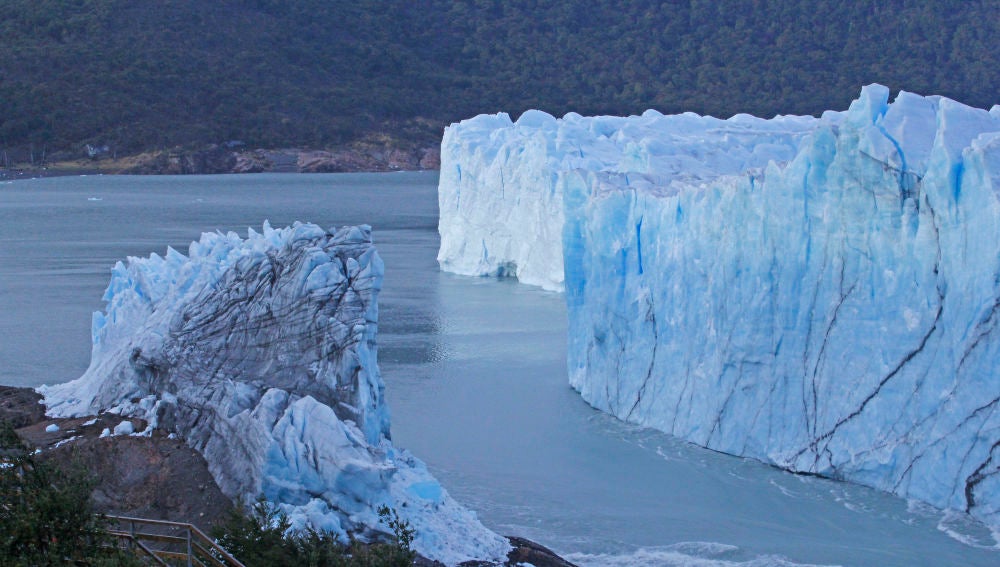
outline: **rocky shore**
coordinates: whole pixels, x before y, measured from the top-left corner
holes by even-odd
[[[90,158],[59,159],[41,164],[19,163],[6,168],[0,167],[0,180],[67,175],[100,174],[163,175],[264,173],[317,173],[410,171],[437,170],[440,166],[440,152],[438,146],[402,148],[375,144],[358,144],[351,147],[323,150],[289,148],[279,149],[250,149],[231,143],[195,149],[178,148],[150,151],[124,157],[111,156],[100,154]]]
[[[280,149],[262,149],[248,150],[227,148],[223,146],[211,146],[201,150],[169,150],[145,153],[132,157],[117,165],[115,173],[130,174],[208,174],[273,172],[296,173],[374,172],[436,170],[440,165],[440,154],[438,148],[388,149],[376,147],[328,150]]]
[[[209,472],[205,459],[181,440],[154,432],[151,436],[132,436],[131,432],[146,429],[145,422],[108,413],[80,418],[47,418],[41,395],[31,389],[0,386],[0,421],[10,421],[20,438],[39,451],[42,458],[60,466],[84,466],[98,480],[92,495],[96,509],[102,513],[192,523],[207,533],[216,524],[225,520],[233,504],[221,491]],[[547,548],[520,537],[508,537],[513,547],[504,566],[532,565],[536,567],[573,567],[569,563]],[[442,564],[419,557],[415,565],[436,567]],[[488,563],[467,563],[465,567],[487,567]]]

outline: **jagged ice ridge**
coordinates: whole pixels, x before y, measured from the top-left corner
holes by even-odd
[[[85,374],[73,382],[40,388],[51,416],[78,416],[107,411],[146,419],[150,427],[179,435],[204,456],[214,477],[227,496],[251,500],[261,495],[282,507],[296,527],[332,531],[346,540],[348,534],[367,538],[390,532],[377,516],[379,505],[389,505],[416,530],[415,551],[451,565],[471,559],[502,561],[510,547],[506,540],[483,527],[472,513],[454,501],[418,459],[390,444],[389,413],[383,398],[384,386],[376,362],[377,300],[384,268],[371,240],[370,226],[346,227],[332,232],[308,223],[275,230],[265,223],[261,234],[251,229],[246,240],[233,233],[206,233],[191,245],[187,256],[169,248],[164,257],[134,258],[116,264],[105,296],[106,310],[94,313],[92,361]]]
[[[571,383],[591,405],[628,421],[655,427],[712,449],[752,457],[794,471],[854,481],[947,508],[965,510],[997,528],[1000,517],[1000,108],[974,109],[951,100],[901,92],[891,104],[887,88],[871,84],[845,112],[827,112],[821,118],[781,116],[768,120],[741,115],[725,120],[688,114],[667,117],[653,111],[629,118],[566,116],[560,119],[532,110],[513,123],[505,114],[477,117],[448,127],[443,141],[440,192],[441,267],[464,274],[509,275],[551,289],[564,289],[569,315],[569,370]]]

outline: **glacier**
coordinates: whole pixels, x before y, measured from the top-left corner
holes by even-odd
[[[442,268],[464,274],[516,276],[520,281],[564,292],[569,312],[569,381],[591,405],[627,421],[653,427],[714,450],[754,458],[791,471],[856,482],[949,509],[961,510],[1000,528],[1000,200],[1000,108],[975,109],[946,98],[901,92],[890,102],[889,88],[870,84],[847,109],[816,117],[779,116],[768,120],[741,115],[725,120],[688,114],[665,116],[654,111],[631,117],[555,117],[533,110],[513,122],[505,114],[479,116],[450,126],[444,135],[439,193]]]
[[[629,175],[654,175],[662,183],[687,181],[762,168],[771,160],[786,161],[794,157],[798,144],[816,125],[812,117],[784,117],[769,121],[742,114],[725,121],[691,113],[667,116],[651,109],[639,117],[584,117],[572,112],[560,120],[538,110],[529,110],[512,123],[507,114],[481,115],[448,127],[443,135],[439,198],[441,243],[438,258],[442,269],[465,275],[515,276],[522,282],[557,291],[563,290],[563,266],[562,233],[566,222],[563,189],[565,172],[576,170],[622,174],[627,184]]]
[[[377,538],[390,532],[377,515],[378,506],[389,505],[417,531],[412,547],[424,556],[452,565],[469,560],[503,561],[510,547],[506,539],[483,527],[474,514],[453,500],[417,457],[390,444],[389,413],[383,398],[384,387],[376,361],[377,301],[384,269],[367,225],[330,231],[308,223],[274,230],[266,221],[261,233],[250,229],[245,239],[234,233],[205,233],[189,247],[187,256],[169,247],[165,256],[131,257],[115,265],[104,298],[106,309],[93,315],[91,366],[75,381],[39,388],[51,417],[85,416],[107,411],[148,421],[147,435],[155,430],[180,436],[203,455],[224,494],[247,502],[262,496],[280,507],[296,527],[330,531],[341,537]]]

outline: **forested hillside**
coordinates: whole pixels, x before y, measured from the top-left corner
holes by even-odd
[[[666,112],[692,111],[724,116],[739,112],[768,115],[842,109],[865,83],[876,82],[921,93],[940,94],[986,108],[1000,101],[999,3],[995,0],[797,0],[676,0],[668,1],[598,0],[6,0],[0,4],[0,150],[82,152],[83,144],[106,145],[121,153],[240,140],[253,147],[331,147],[374,136],[412,144],[433,144],[446,123],[483,112],[507,111],[515,116],[529,107],[554,113],[638,113],[650,107]]]

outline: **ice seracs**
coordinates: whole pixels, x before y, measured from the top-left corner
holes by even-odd
[[[502,560],[509,548],[507,541],[483,527],[472,513],[455,502],[415,457],[392,446],[382,383],[376,362],[377,298],[384,270],[367,226],[328,231],[310,223],[274,230],[266,222],[260,234],[251,229],[246,240],[233,233],[205,233],[184,255],[170,248],[164,257],[132,258],[115,266],[105,297],[107,309],[94,315],[92,361],[86,373],[74,382],[41,388],[51,416],[74,416],[109,411],[146,420],[151,426],[179,436],[203,454],[216,481],[229,497],[254,499],[261,494],[281,506],[295,525],[362,537],[389,530],[378,520],[377,507],[389,505],[416,530],[415,549],[425,556],[451,564],[473,559]]]
[[[504,115],[481,117],[452,126],[445,135],[440,192],[443,267],[466,273],[510,272],[532,283],[565,290],[569,316],[569,368],[571,384],[594,406],[629,421],[651,426],[716,450],[753,457],[792,470],[854,481],[974,515],[1000,527],[1000,148],[1000,111],[971,108],[946,98],[900,93],[891,104],[887,88],[872,84],[843,112],[763,120],[739,115],[726,121],[692,115],[553,119],[533,115],[512,124]],[[531,258],[559,249],[563,264],[537,269]]]

